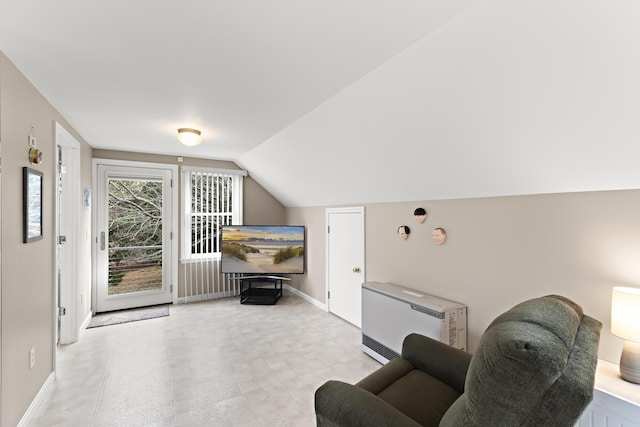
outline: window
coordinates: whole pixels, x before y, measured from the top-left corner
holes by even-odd
[[[242,224],[242,183],[247,171],[239,170],[210,169],[190,167],[182,167],[183,217],[182,258],[184,262],[220,256],[220,233],[222,225]]]

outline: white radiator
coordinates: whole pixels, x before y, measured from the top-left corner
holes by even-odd
[[[383,363],[400,356],[404,338],[411,333],[418,333],[451,345],[466,352],[467,338],[467,307],[462,304],[389,283],[371,282],[365,282],[362,286],[362,350],[375,359]]]

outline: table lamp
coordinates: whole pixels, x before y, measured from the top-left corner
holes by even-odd
[[[630,382],[636,383],[640,383],[640,288],[618,287],[613,287],[612,297],[611,332],[615,335],[625,340],[620,362],[620,373],[622,378]]]

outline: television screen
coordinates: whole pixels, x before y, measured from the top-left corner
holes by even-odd
[[[243,225],[222,226],[222,256],[221,267],[222,273],[242,273],[262,275],[295,274],[301,274],[305,272],[305,226],[265,226]]]

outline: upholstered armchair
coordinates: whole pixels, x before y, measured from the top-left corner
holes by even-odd
[[[553,295],[522,302],[496,318],[485,331],[473,356],[424,336],[412,334],[404,339],[401,358],[394,359],[355,385],[330,380],[315,392],[317,426],[364,426],[368,427],[431,426],[454,427],[572,426],[592,399],[601,323],[585,314],[580,306],[567,298]]]

